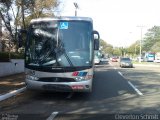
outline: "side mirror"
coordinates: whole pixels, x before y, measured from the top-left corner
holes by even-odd
[[[23,43],[23,34],[27,35],[25,34],[27,34],[27,30],[21,29],[20,31],[19,29],[18,36],[18,46],[19,48],[22,47]]]
[[[101,57],[104,58],[105,57],[103,53]]]
[[[97,31],[93,31],[94,44],[94,50],[99,50],[99,45],[100,47],[99,42],[100,36],[98,32]]]

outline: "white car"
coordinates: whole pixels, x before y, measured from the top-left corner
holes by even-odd
[[[104,62],[108,62],[109,60],[109,58],[105,57],[101,58],[101,61]]]
[[[100,62],[101,62],[99,58],[94,58],[94,64],[100,64]]]
[[[142,57],[137,57],[137,61],[139,61],[143,62],[144,60],[144,58]]]
[[[159,63],[160,63],[160,59],[155,59],[154,62]]]

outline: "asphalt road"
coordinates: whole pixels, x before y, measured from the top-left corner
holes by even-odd
[[[50,92],[28,91],[28,90],[13,97],[4,101],[0,102],[0,110],[1,118],[12,117],[24,120],[32,119],[39,120],[52,120],[54,117],[54,120],[96,120],[98,119],[103,120],[120,119],[119,114],[135,114],[142,115],[149,114],[153,114],[157,115],[160,114],[160,83],[159,79],[160,77],[160,70],[157,68],[150,68],[139,66],[141,67],[129,68],[120,68],[117,63],[107,63],[96,66],[95,76],[93,84],[93,93],[58,93]],[[152,116],[154,117],[160,119],[160,116]]]

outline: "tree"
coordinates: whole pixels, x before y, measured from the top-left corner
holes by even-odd
[[[0,17],[1,17],[4,24],[4,25],[8,31],[10,36],[11,36],[11,41],[12,41],[16,44],[14,45],[18,46],[17,35],[18,35],[18,28],[21,28],[26,29],[28,25],[30,20],[34,18],[50,16],[54,16],[53,11],[59,4],[58,0],[0,0]],[[18,47],[17,48],[16,46],[16,51],[18,52]]]
[[[140,47],[139,40],[137,41],[131,45],[127,48],[126,47],[127,51],[127,54],[134,56],[137,56],[139,53]]]
[[[160,42],[156,42],[151,48],[150,51],[155,52],[160,52]]]
[[[19,26],[15,25],[12,25],[13,20],[14,21],[18,22],[17,19],[17,17],[19,13],[19,8],[17,8],[17,11],[14,11],[13,5],[15,1],[13,0],[0,0],[0,17],[1,17],[4,24],[4,25],[9,33],[10,37],[10,41],[15,43],[16,46],[17,42],[17,27]],[[16,50],[17,52],[17,49]]]
[[[121,52],[123,52],[122,49],[121,49],[117,47],[113,49],[113,55],[116,56],[120,56],[124,53]]]
[[[101,39],[100,40],[100,45],[102,48],[102,50],[101,51],[106,54],[113,54],[113,46],[109,44],[105,41]]]
[[[143,48],[145,51],[156,51],[157,48],[153,46],[155,46],[155,44],[157,44],[156,47],[160,42],[160,26],[155,26],[150,29],[148,31],[145,35],[146,36],[144,41]]]
[[[21,22],[22,28],[26,28],[28,25],[31,19],[43,17],[49,17],[54,16],[54,12],[53,11],[57,8],[60,3],[58,0],[24,0],[26,1],[22,0],[16,0],[16,5],[20,7],[21,11],[21,16],[20,14],[21,20]]]

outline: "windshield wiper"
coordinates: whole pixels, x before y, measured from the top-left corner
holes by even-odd
[[[63,47],[64,46],[63,43],[59,38],[59,29],[58,27],[57,34],[57,39],[56,37],[57,41],[57,54],[59,50],[64,52],[61,53],[63,53],[67,60],[70,65],[70,66],[74,67],[73,63],[72,62],[67,54],[65,50],[61,50]]]
[[[57,37],[54,37],[55,40],[56,38],[56,47],[53,47],[52,43],[53,44],[51,41],[54,39],[47,39],[44,41],[43,42],[43,46],[45,42],[50,42],[49,45],[50,43],[52,47],[44,51],[46,51],[45,55],[43,51],[42,53],[42,50],[44,50],[43,47],[40,54],[39,52],[39,55],[36,53],[35,52],[36,56],[35,63],[41,65],[45,66],[57,63],[59,63],[58,60],[58,55],[63,54],[65,57],[70,66],[74,67],[74,66],[70,58],[66,52],[64,48],[63,41],[62,43],[61,39],[59,39],[59,28],[57,31]],[[52,53],[53,51],[55,55],[55,59],[50,61],[46,62],[45,61]]]

